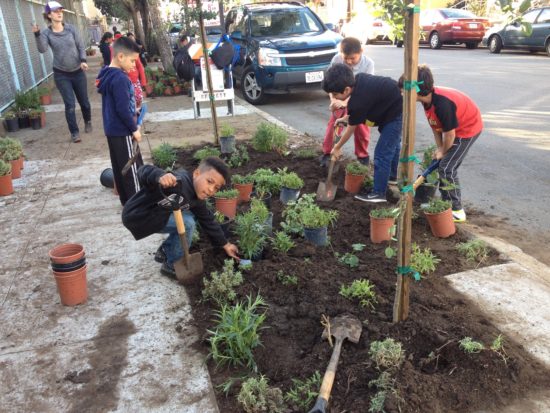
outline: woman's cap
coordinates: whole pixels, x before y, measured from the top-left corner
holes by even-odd
[[[55,1],[49,1],[51,2],[47,2],[45,6],[45,13],[48,14],[59,9],[63,9],[63,7],[59,2]]]

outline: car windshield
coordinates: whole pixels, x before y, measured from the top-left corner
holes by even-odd
[[[447,18],[475,18],[476,16],[472,13],[468,11],[459,9],[445,9],[447,10],[443,10],[443,12]]]
[[[252,36],[256,36],[260,37],[267,36],[287,36],[298,35],[306,33],[316,33],[324,31],[322,25],[309,9],[304,9],[295,10],[269,10],[256,12],[252,14],[250,19],[251,31]]]

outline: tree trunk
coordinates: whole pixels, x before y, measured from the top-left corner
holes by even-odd
[[[226,33],[225,28],[224,6],[224,2],[223,0],[219,0],[218,2],[219,6],[219,19],[221,27],[222,33]]]
[[[161,19],[159,9],[159,0],[149,0],[149,12],[154,33],[156,45],[159,51],[160,57],[165,71],[168,71],[172,66],[173,57],[167,33],[163,29],[164,26]]]
[[[140,12],[135,7],[132,11],[132,19],[134,27],[134,33],[137,39],[141,41],[143,43],[145,39],[144,33],[140,17],[138,14]]]
[[[151,25],[150,22],[149,5],[147,0],[136,0],[136,6],[138,7],[141,17],[142,25],[144,33],[144,45],[148,55],[152,57],[154,55],[158,54],[158,50],[154,41],[154,37],[150,29]]]

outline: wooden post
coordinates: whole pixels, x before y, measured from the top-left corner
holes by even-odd
[[[414,0],[414,8],[407,6],[405,25],[405,56],[404,60],[405,72],[405,81],[417,81],[419,34],[419,16],[418,12],[420,1]],[[398,268],[409,268],[411,251],[411,221],[413,192],[401,193],[401,211],[398,221]],[[414,86],[403,89],[403,136],[401,154],[400,158],[408,158],[414,155],[416,112],[416,90]],[[406,320],[409,314],[409,285],[412,274],[398,274],[396,293],[393,310],[393,322],[398,322]],[[412,185],[414,178],[414,162],[400,162],[400,175],[405,185]]]
[[[204,24],[202,13],[202,4],[201,0],[197,0],[197,4],[196,7],[200,10],[199,17],[200,15],[199,22],[201,41],[203,49],[203,56],[205,61],[205,65],[210,106],[212,117],[214,133],[215,143],[217,146],[219,143],[218,124],[217,119],[217,115],[211,75],[209,60],[208,47],[206,34]]]

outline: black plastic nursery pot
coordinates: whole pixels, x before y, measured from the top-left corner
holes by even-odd
[[[282,203],[286,205],[288,202],[297,200],[300,194],[300,189],[293,189],[285,187],[282,187],[281,190],[280,194],[280,198],[279,198]]]
[[[235,137],[233,136],[223,136],[221,137],[220,138],[220,149],[222,154],[229,154],[234,152],[235,150]]]
[[[41,129],[41,118],[31,118],[30,121],[31,128],[34,130],[38,130]]]
[[[15,132],[19,131],[19,122],[18,118],[13,118],[9,119],[5,119],[5,123],[7,132]]]
[[[416,189],[414,199],[415,203],[421,204],[429,202],[435,195],[438,186],[431,184],[422,184]]]
[[[103,186],[107,188],[114,188],[114,177],[113,173],[112,168],[107,168],[102,171],[102,172],[100,176],[100,181]]]
[[[18,119],[19,128],[22,129],[31,127],[30,126],[30,121],[28,115],[23,115],[25,116],[19,116]]]
[[[304,237],[313,244],[317,246],[326,246],[328,243],[328,234],[327,227],[321,227],[319,228],[304,228]]]
[[[271,210],[271,206],[272,194],[269,192],[266,193],[263,198],[258,198],[256,192],[252,192],[251,197],[258,199],[259,199],[263,202],[269,210]]]

